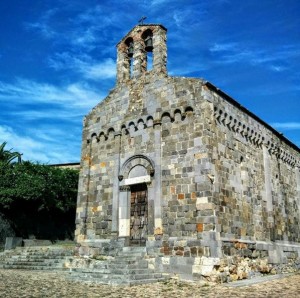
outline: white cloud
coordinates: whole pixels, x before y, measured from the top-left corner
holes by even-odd
[[[74,56],[69,53],[65,52],[63,53],[57,54],[53,57],[49,59],[49,66],[57,70],[64,69],[70,69],[82,75],[86,79],[94,80],[105,79],[110,79],[115,78],[116,74],[116,64],[114,60],[110,58],[104,59],[103,62],[98,62],[92,59],[87,55],[82,55],[79,57]]]
[[[280,72],[286,70],[286,67],[281,66],[277,65],[272,65],[271,64],[270,69],[275,71],[276,72]]]
[[[11,149],[12,147],[13,151],[17,151],[23,154],[23,158],[26,157],[26,160],[36,160],[37,155],[38,156],[38,160],[44,160],[45,156],[45,153],[41,153],[41,150],[43,150],[43,145],[40,143],[29,137],[18,135],[11,127],[7,126],[0,126],[0,130],[1,142],[7,142],[7,148]]]
[[[79,155],[80,145],[80,133],[77,137],[77,141],[73,136],[73,141],[70,141],[67,137],[67,141],[61,142],[61,136],[65,135],[62,139],[66,139],[67,133],[63,131],[58,131],[57,128],[48,127],[47,133],[43,132],[43,128],[39,129],[27,130],[27,135],[15,131],[12,127],[4,125],[0,126],[0,143],[7,142],[6,148],[22,153],[23,160],[37,161],[43,163],[62,163],[79,161],[80,157]]]
[[[0,81],[0,99],[4,101],[10,101],[12,100],[23,104],[26,103],[40,103],[57,104],[64,106],[68,109],[76,108],[81,109],[91,108],[93,106],[101,99],[98,93],[95,92],[92,87],[85,83],[75,83],[59,87],[45,83],[38,83],[34,81],[18,78],[14,84],[5,83]]]
[[[0,81],[0,100],[4,109],[8,106],[5,116],[0,122],[0,142],[8,141],[8,147],[12,147],[17,151],[23,154],[24,159],[46,163],[54,163],[75,162],[79,160],[81,135],[81,128],[83,117],[86,114],[99,102],[101,98],[97,92],[88,84],[78,83],[70,84],[60,87],[28,80],[19,79],[13,84],[5,83]],[[14,109],[10,106],[13,101]]]
[[[230,64],[238,62],[241,62],[254,65],[264,65],[271,70],[276,72],[285,71],[288,67],[288,62],[292,59],[298,56],[300,52],[297,45],[286,45],[279,48],[272,49],[266,48],[255,48],[252,46],[243,45],[242,43],[233,42],[225,43],[216,43],[212,45],[209,49],[209,51],[217,56],[215,60],[216,62],[224,64]]]
[[[172,0],[152,0],[151,2],[150,0],[150,5],[153,6],[161,5],[166,4],[170,2],[172,2]],[[148,0],[147,3],[149,4]]]
[[[114,78],[116,75],[116,67],[115,63],[111,58],[107,59],[102,63],[95,64],[91,65],[84,65],[84,66],[81,70],[85,77],[91,79],[107,79]]]
[[[54,38],[57,36],[57,32],[54,31],[49,24],[50,19],[56,14],[58,10],[55,8],[52,9],[50,9],[44,12],[44,14],[40,16],[39,21],[31,23],[25,23],[25,27],[28,29],[32,29],[37,31],[45,38]]]
[[[94,28],[88,28],[84,33],[77,36],[74,34],[75,35],[74,38],[73,37],[71,41],[74,45],[75,44],[83,46],[89,45],[96,42],[97,38],[96,39],[95,33],[93,29]]]
[[[216,43],[208,49],[210,50],[208,51],[215,52],[232,51],[237,49],[238,44],[233,42],[229,43]]]
[[[281,122],[276,122],[271,124],[272,126],[278,129],[291,130],[300,130],[300,122],[285,122],[279,123]]]
[[[93,6],[86,6],[89,7],[83,10],[74,4],[71,6],[66,4],[65,6],[48,10],[38,17],[35,22],[27,23],[25,25],[26,29],[32,30],[39,33],[43,38],[52,40],[55,44],[63,45],[61,44],[67,45],[68,48],[77,49],[83,49],[86,51],[90,51],[96,48],[104,38],[103,33],[108,27],[118,23],[121,12],[119,11],[115,12],[111,12],[111,4],[104,4]],[[68,18],[62,17],[71,9],[73,12],[72,16]]]

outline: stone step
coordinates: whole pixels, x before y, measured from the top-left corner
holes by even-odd
[[[78,280],[83,281],[100,284],[117,285],[136,285],[141,284],[154,283],[168,280],[170,277],[167,275],[161,275],[160,277],[144,278],[141,275],[140,278],[133,278],[129,276],[126,277],[122,276],[107,275],[106,278],[101,278],[87,275],[77,274],[79,275],[70,274],[68,278],[72,280]]]
[[[129,275],[142,274],[151,274],[156,272],[152,269],[117,269],[105,268],[101,269],[89,268],[73,268],[72,267],[71,272],[78,273],[92,273],[111,274]]]
[[[27,261],[35,260],[39,261],[42,260],[59,260],[67,258],[64,256],[44,256],[46,257],[40,256],[37,257],[33,256],[22,256],[14,255],[16,256],[11,256],[4,259],[8,260],[6,259],[15,260],[29,260]]]
[[[26,257],[27,256],[39,258],[40,257],[66,257],[74,255],[70,253],[34,253],[36,254],[28,253],[22,253],[20,254],[11,254],[11,256],[22,256]]]
[[[124,262],[125,263],[114,262],[108,264],[109,268],[116,269],[120,268],[127,269],[139,269],[148,268],[148,262],[143,260],[144,261],[132,263],[128,263]]]
[[[73,255],[65,255],[47,254],[43,255],[43,254],[38,255],[24,254],[14,254],[10,255],[2,256],[1,259],[11,258],[15,259],[19,258],[28,259],[26,258],[37,259],[59,259],[67,257],[71,257]]]
[[[68,257],[72,257],[74,252],[73,248],[51,247],[20,247],[13,250],[6,251],[0,255],[0,269],[12,269],[35,270],[66,270],[64,264],[67,260]]]
[[[16,256],[12,257],[9,257],[1,260],[0,262],[7,261],[16,262],[20,261],[27,262],[41,262],[45,261],[50,262],[58,262],[66,259],[64,258],[66,257],[44,258],[37,258],[27,257]]]
[[[34,253],[39,252],[47,252],[51,251],[56,252],[60,252],[73,251],[73,247],[68,248],[56,247],[31,247],[33,248],[27,247],[18,247],[12,250],[8,250],[7,252],[12,252],[10,251],[19,252],[30,252]]]
[[[0,265],[0,269],[14,269],[31,270],[65,270],[67,269],[62,266],[44,266],[38,265],[34,266],[22,265],[13,264],[9,265]]]
[[[83,279],[98,279],[102,281],[106,281],[109,282],[115,280],[137,280],[156,279],[161,278],[164,276],[160,273],[154,273],[134,274],[130,275],[130,274],[126,275],[122,274],[107,273],[91,272],[78,272],[71,274],[71,277],[75,278],[76,277]]]
[[[2,264],[9,265],[22,265],[37,266],[35,265],[47,266],[55,264],[58,264],[63,263],[58,260],[48,261],[49,260],[41,261],[32,261],[16,260],[10,261],[12,260],[7,260]]]
[[[102,259],[104,260],[77,258],[73,256],[73,250],[55,249],[50,249],[44,248],[24,248],[6,253],[0,255],[0,268],[7,269],[40,270],[59,270],[68,272],[68,278],[82,281],[93,282],[102,284],[121,285],[130,285],[156,282],[167,279],[168,277],[152,269],[148,268],[148,263],[146,259],[147,252],[145,247],[125,247],[118,255],[113,258]],[[65,267],[64,263],[68,263],[68,268]],[[72,269],[72,264],[75,268]]]

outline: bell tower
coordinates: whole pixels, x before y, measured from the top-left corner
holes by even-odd
[[[137,79],[150,72],[156,75],[167,75],[166,63],[167,61],[166,35],[167,29],[159,24],[141,24],[134,27],[117,45],[117,85],[127,82],[129,80]],[[149,65],[151,61],[148,60],[152,56],[152,68],[149,70]]]

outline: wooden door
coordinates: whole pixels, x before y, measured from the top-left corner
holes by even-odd
[[[130,217],[131,215],[130,222],[130,246],[145,246],[147,237],[148,215],[148,205],[147,188],[146,184],[139,184],[131,187],[131,196]]]

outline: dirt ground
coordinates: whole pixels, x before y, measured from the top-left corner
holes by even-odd
[[[167,297],[182,297],[186,298],[197,297],[220,297],[224,298],[229,297],[286,297],[291,298],[296,297],[300,297],[300,274],[297,274],[283,278],[255,284],[250,286],[236,287],[231,287],[227,285],[213,285],[202,282],[197,283],[183,282],[174,280],[152,284],[133,286],[117,286],[99,285],[90,283],[68,280],[66,273],[58,272],[29,271],[15,270],[0,270],[0,297],[59,297],[121,297],[154,297],[158,298]]]

